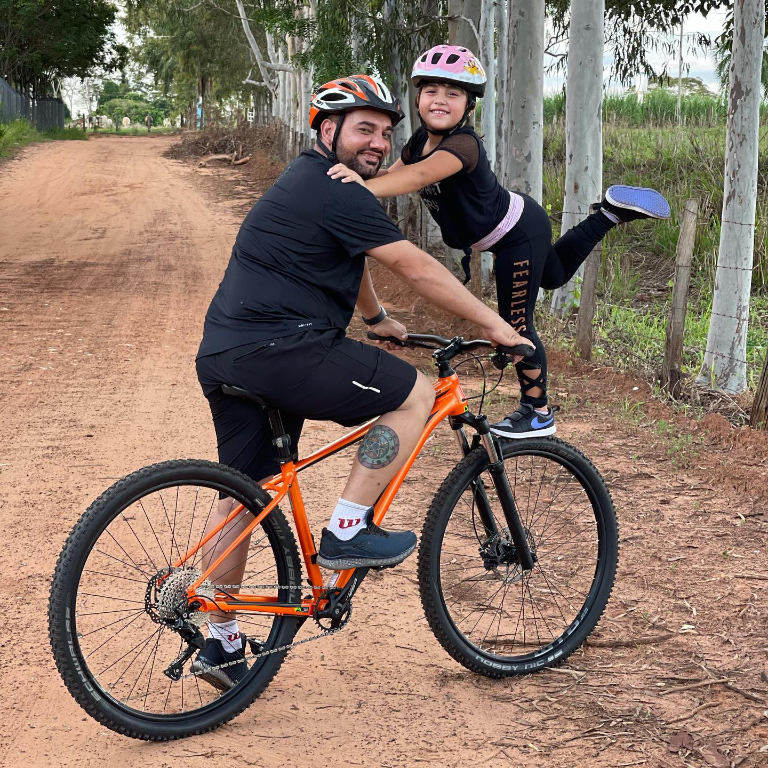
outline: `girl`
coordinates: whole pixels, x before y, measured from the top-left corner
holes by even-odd
[[[504,189],[493,174],[480,137],[467,122],[478,98],[484,95],[486,77],[481,64],[467,48],[440,44],[420,56],[412,70],[412,83],[418,90],[416,104],[421,125],[404,147],[399,161],[366,182],[340,163],[329,170],[331,177],[363,184],[377,197],[390,197],[417,191],[440,228],[445,243],[452,248],[494,252],[499,315],[536,346],[536,354],[516,364],[522,399],[518,410],[492,426],[493,433],[512,439],[555,433],[554,412],[547,406],[545,349],[533,325],[535,303],[539,288],[554,289],[566,284],[599,241],[617,224],[644,218],[667,218],[671,213],[666,199],[654,190],[616,185],[609,188],[598,210],[553,242],[549,216],[539,204],[529,196]]]

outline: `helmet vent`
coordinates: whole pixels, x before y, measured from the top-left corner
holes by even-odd
[[[446,60],[446,63],[449,65],[454,63],[459,60],[460,57],[456,54],[450,54]]]
[[[467,51],[468,53],[468,49],[464,48],[459,48],[459,50],[466,53]]]
[[[422,62],[426,62],[427,58],[427,54],[425,54],[421,57],[420,61]]]
[[[440,60],[442,56],[442,52],[438,52],[434,54],[433,54],[431,58],[431,62],[433,65],[437,64]]]
[[[338,93],[327,93],[322,96],[323,102],[333,102],[340,101],[345,102],[349,100],[346,95]]]
[[[355,89],[354,85],[353,85],[347,81],[340,81],[339,80],[338,85],[345,87],[351,90],[355,90]]]

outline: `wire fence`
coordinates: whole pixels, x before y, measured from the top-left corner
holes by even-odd
[[[0,122],[8,123],[18,119],[26,119],[38,130],[42,132],[58,128],[64,129],[65,109],[62,99],[46,96],[28,96],[18,91],[0,77]]]

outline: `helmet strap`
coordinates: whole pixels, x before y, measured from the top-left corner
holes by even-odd
[[[346,113],[344,112],[338,112],[338,120],[336,123],[336,128],[330,150],[329,150],[320,137],[320,131],[318,130],[316,139],[316,143],[326,154],[327,159],[334,163],[338,162],[338,158],[336,152],[341,129]]]

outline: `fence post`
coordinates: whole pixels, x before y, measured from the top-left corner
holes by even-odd
[[[696,221],[699,203],[698,199],[689,199],[686,204],[682,219],[676,254],[676,263],[671,304],[666,331],[665,350],[660,379],[661,387],[669,392],[675,398],[678,394],[682,375],[681,370],[684,330],[694,242]]]
[[[596,308],[598,273],[601,260],[602,244],[598,243],[593,249],[585,262],[578,314],[577,337],[577,349],[580,356],[586,360],[590,360],[592,355],[593,337],[593,324]]]
[[[758,386],[756,392],[750,415],[750,426],[756,429],[768,429],[768,353],[766,359]]]

